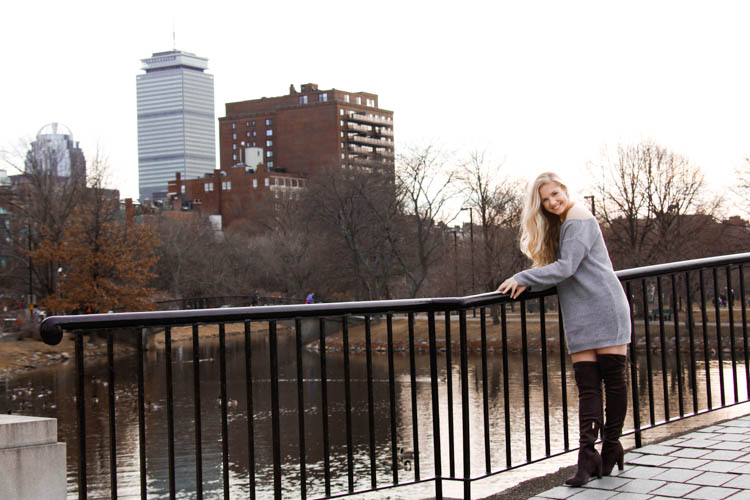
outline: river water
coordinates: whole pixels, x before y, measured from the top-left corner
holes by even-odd
[[[72,361],[53,368],[47,368],[0,381],[0,411],[58,418],[58,439],[67,443],[68,494],[77,496],[78,454],[75,391],[75,367]],[[522,357],[517,353],[508,354],[509,396],[504,396],[501,354],[488,354],[488,393],[491,470],[505,468],[507,445],[511,446],[511,466],[527,459]],[[153,350],[146,353],[145,375],[147,478],[149,498],[169,497],[168,473],[165,357],[163,351]],[[136,363],[132,357],[115,362],[117,465],[118,497],[124,498],[140,496]],[[101,360],[86,360],[88,498],[109,498],[109,435],[106,364]],[[192,343],[173,347],[176,484],[179,498],[192,498],[195,491],[195,477]],[[203,487],[206,498],[218,497],[222,488],[220,390],[218,344],[205,342],[200,349]],[[232,497],[249,497],[249,472],[244,341],[229,339],[226,352],[229,407],[229,469]],[[279,372],[281,447],[284,498],[299,498],[299,445],[295,348],[292,336],[279,336]],[[259,499],[273,496],[269,351],[266,336],[257,336],[252,340],[254,433],[256,488]],[[324,495],[320,360],[317,351],[303,352],[307,481],[308,498]],[[327,382],[332,493],[347,491],[347,455],[345,425],[344,355],[340,353],[327,353]],[[351,353],[352,434],[356,490],[370,488],[370,476],[366,356],[362,353]],[[374,352],[372,364],[377,484],[386,485],[392,481],[388,355]],[[416,354],[417,428],[421,478],[434,476],[431,393],[428,355]],[[469,409],[472,476],[485,473],[482,370],[480,354],[469,355]],[[692,412],[692,393],[685,361],[678,370],[671,352],[666,369],[669,395],[665,398],[660,355],[652,354],[655,421],[663,420],[665,399],[672,417],[678,413],[677,372],[683,373],[685,412]],[[406,450],[414,450],[409,355],[395,353],[397,443]],[[529,355],[531,457],[537,460],[545,455],[541,354]],[[550,443],[552,453],[563,450],[563,412],[559,353],[550,354],[548,360]],[[463,477],[459,355],[454,352],[452,363],[455,475]],[[446,365],[444,351],[438,362],[443,476],[450,475]],[[576,392],[570,361],[565,362],[570,446],[577,444]],[[640,353],[638,367],[642,425],[651,422],[644,354]],[[705,365],[699,362],[697,395],[700,410],[707,406]],[[719,368],[715,361],[710,366],[713,405],[720,404]],[[724,361],[726,402],[734,401],[732,365]],[[739,399],[748,398],[744,365],[737,365]],[[505,404],[510,410],[511,443],[505,441]],[[416,470],[399,469],[399,481],[414,481]],[[630,417],[624,426],[634,427]]]

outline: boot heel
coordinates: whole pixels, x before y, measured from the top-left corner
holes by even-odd
[[[624,469],[624,457],[622,454],[618,457],[617,462],[618,470],[621,471],[625,470]]]

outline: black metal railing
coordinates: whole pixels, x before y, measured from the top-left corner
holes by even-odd
[[[45,343],[58,344],[67,330],[75,337],[77,445],[68,447],[79,480],[68,489],[82,498],[89,496],[89,479],[96,475],[96,496],[118,497],[119,478],[128,483],[136,476],[141,497],[211,496],[327,498],[412,485],[426,487],[439,499],[447,482],[462,484],[464,498],[471,498],[472,482],[574,450],[576,404],[568,397],[572,381],[564,343],[564,328],[553,289],[512,301],[497,292],[465,297],[49,317],[40,327]],[[750,400],[744,267],[750,260],[746,253],[618,271],[631,305],[634,338],[630,348],[632,404],[626,427],[639,447],[645,429]],[[107,381],[106,411],[91,406],[92,376],[103,368]],[[86,359],[84,335],[106,336],[107,360]],[[163,338],[164,347],[146,350],[146,336]],[[98,443],[92,443],[86,424],[98,426]],[[137,413],[137,425],[122,415],[134,407]],[[109,457],[108,470],[100,470],[101,455]],[[135,347],[128,350],[119,345],[135,338]],[[215,393],[219,415],[209,402]],[[331,317],[341,325],[331,333]],[[477,321],[466,313],[478,308]]]

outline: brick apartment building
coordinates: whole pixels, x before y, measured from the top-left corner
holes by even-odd
[[[292,84],[289,95],[226,104],[226,116],[219,118],[220,169],[199,178],[185,179],[178,173],[168,186],[169,197],[173,209],[192,210],[211,216],[221,216],[222,229],[241,219],[252,219],[260,209],[273,208],[273,200],[296,200],[310,176],[314,176],[320,169],[332,166],[355,169],[383,169],[394,172],[393,112],[378,108],[378,95],[364,92],[347,92],[334,89],[319,90],[317,84],[303,84],[299,93]]]
[[[348,92],[335,89],[319,90],[317,83],[302,84],[300,92],[291,85],[288,95],[225,104],[226,116],[219,118],[220,168],[226,170],[239,163],[244,163],[245,148],[262,148],[264,162],[271,171],[288,171],[313,175],[321,168],[337,165],[347,168],[383,168],[394,170],[393,112],[378,108],[378,95],[365,92]]]
[[[224,170],[217,170],[198,179],[182,179],[179,172],[174,180],[169,182],[168,189],[173,209],[192,210],[208,215],[221,216],[222,229],[226,228],[238,220],[251,218],[259,215],[261,210],[273,209],[275,200],[299,200],[300,190],[307,184],[306,176],[287,172],[274,172],[262,164],[255,167],[240,165]]]

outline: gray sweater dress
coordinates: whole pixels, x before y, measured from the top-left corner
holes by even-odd
[[[597,221],[593,218],[567,219],[561,226],[558,260],[548,265],[523,271],[514,276],[519,285],[530,286],[533,292],[556,286],[563,319],[568,353],[574,353],[585,350],[627,344],[631,338],[631,325],[628,301],[619,280],[615,274]]]

